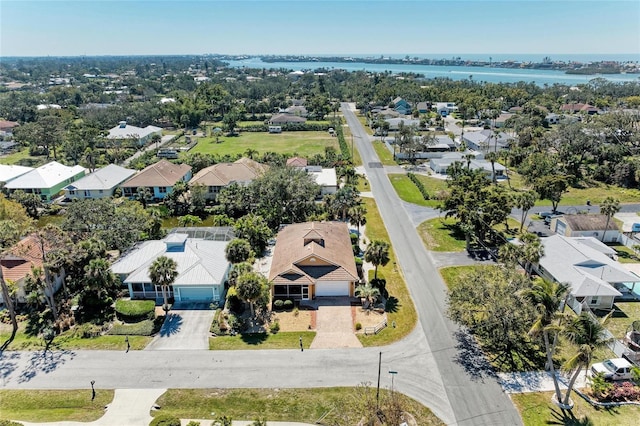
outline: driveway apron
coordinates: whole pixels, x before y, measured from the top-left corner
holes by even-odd
[[[316,336],[310,346],[311,349],[350,348],[361,348],[362,345],[355,335],[353,325],[350,302],[348,298],[334,297],[320,297],[315,301],[318,306],[316,320]]]
[[[175,305],[169,313],[159,333],[144,350],[208,350],[209,346],[208,339],[210,335],[210,328],[215,311],[210,309],[208,303],[189,303],[191,304]]]

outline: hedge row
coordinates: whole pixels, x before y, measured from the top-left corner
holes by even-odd
[[[334,128],[337,136],[341,152],[343,158],[350,160],[351,158],[351,149],[350,147],[345,140],[343,131],[342,126],[337,123],[335,128]]]
[[[119,319],[125,322],[137,322],[145,320],[153,320],[155,317],[155,301],[151,300],[132,300],[120,299],[116,301],[115,308],[117,316]]]
[[[412,182],[414,183],[421,193],[423,197],[424,200],[429,200],[430,196],[423,184],[416,176],[414,173],[409,172],[407,175]]]
[[[280,125],[282,131],[327,131],[331,125],[326,123],[296,123],[294,124],[286,124]],[[268,132],[270,124],[259,123],[261,124],[244,125],[240,128],[242,132]]]

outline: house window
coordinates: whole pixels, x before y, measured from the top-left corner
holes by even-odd
[[[165,187],[159,187],[158,190],[159,193],[165,193],[167,192],[167,188]]]
[[[75,192],[75,190],[70,190],[69,193],[71,195],[75,195],[76,190]]]
[[[132,283],[131,285],[133,293],[134,292],[142,292],[143,288],[143,287],[142,283]]]
[[[92,194],[91,193],[89,190],[85,190],[84,192],[84,196],[87,197],[88,197]]]
[[[592,296],[589,303],[591,305],[597,305],[598,303],[598,297],[596,296]]]

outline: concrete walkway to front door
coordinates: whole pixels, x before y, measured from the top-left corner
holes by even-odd
[[[317,306],[316,323],[316,336],[310,346],[311,349],[348,348],[361,348],[362,345],[354,333],[351,305],[348,297],[319,297],[314,300],[314,304]]]

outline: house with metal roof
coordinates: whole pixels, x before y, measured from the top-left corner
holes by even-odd
[[[568,283],[570,287],[570,294],[569,303],[574,309],[582,303],[593,309],[612,309],[616,297],[622,296],[621,290],[625,283],[634,283],[640,281],[640,277],[628,271],[613,258],[615,251],[595,238],[591,237],[568,237],[560,235],[556,235],[540,239],[544,248],[544,255],[533,269],[542,277],[558,282]]]
[[[144,128],[136,127],[138,126],[128,125],[126,121],[122,121],[116,126],[109,130],[109,134],[107,135],[107,139],[114,140],[131,140],[135,141],[137,145],[142,146],[150,142],[154,134],[155,135],[162,136],[162,129],[158,127],[149,125]]]
[[[176,302],[183,301],[212,302],[221,300],[224,294],[224,284],[227,278],[230,267],[225,255],[225,251],[228,241],[219,241],[200,238],[191,238],[187,233],[173,233],[161,240],[155,240],[142,242],[120,258],[111,267],[111,271],[117,275],[128,288],[130,297],[134,299],[153,299],[159,304],[163,303],[162,289],[150,280],[149,269],[151,265],[158,257],[163,256],[169,257],[176,262],[178,275],[169,290],[168,297],[173,298]]]
[[[277,235],[269,276],[273,298],[279,299],[306,300],[324,296],[353,296],[358,277],[347,224],[343,222],[307,222],[287,225]]]
[[[35,170],[31,167],[28,167],[16,165],[8,165],[0,164],[0,189],[8,182],[33,170]]]
[[[26,193],[35,194],[39,195],[43,201],[50,201],[60,194],[64,187],[74,182],[85,175],[85,169],[81,166],[66,166],[54,161],[46,164],[21,175],[11,180],[5,184],[5,189],[8,193],[12,193],[18,190],[22,190]]]
[[[123,196],[133,198],[141,188],[149,188],[152,195],[155,200],[161,200],[165,198],[167,194],[171,193],[174,185],[179,181],[188,182],[192,176],[191,171],[191,166],[184,164],[174,164],[164,159],[149,166],[125,181],[120,186],[123,191]]]
[[[232,163],[219,163],[200,170],[189,182],[190,186],[199,185],[203,185],[206,189],[205,195],[208,201],[215,201],[220,191],[224,188],[234,183],[244,186],[263,174],[268,167],[248,158],[242,158]]]
[[[490,129],[484,129],[479,131],[474,131],[464,132],[462,139],[468,149],[486,153],[490,151],[496,151],[508,149],[513,139],[514,138],[503,132],[494,133],[494,131]]]
[[[487,175],[492,180],[494,171],[495,170],[496,179],[506,179],[506,167],[497,162],[494,162],[493,167],[489,161],[485,160],[481,153],[472,153],[475,158],[468,160],[465,157],[470,152],[448,152],[437,158],[431,158],[429,161],[429,165],[433,172],[442,175],[446,175],[448,168],[452,166],[455,162],[461,163],[464,168],[469,160],[469,167],[472,170],[483,170]]]
[[[323,168],[320,166],[307,166],[305,169],[309,175],[313,177],[314,181],[321,187],[320,194],[322,196],[336,193],[339,187],[338,180],[335,168]]]
[[[116,188],[123,182],[135,174],[135,170],[125,168],[114,164],[111,164],[85,176],[64,188],[65,198],[70,200],[77,199],[95,199],[109,197],[113,195]]]
[[[299,124],[305,123],[308,119],[297,115],[282,113],[274,115],[269,121],[269,124],[274,125]]]

